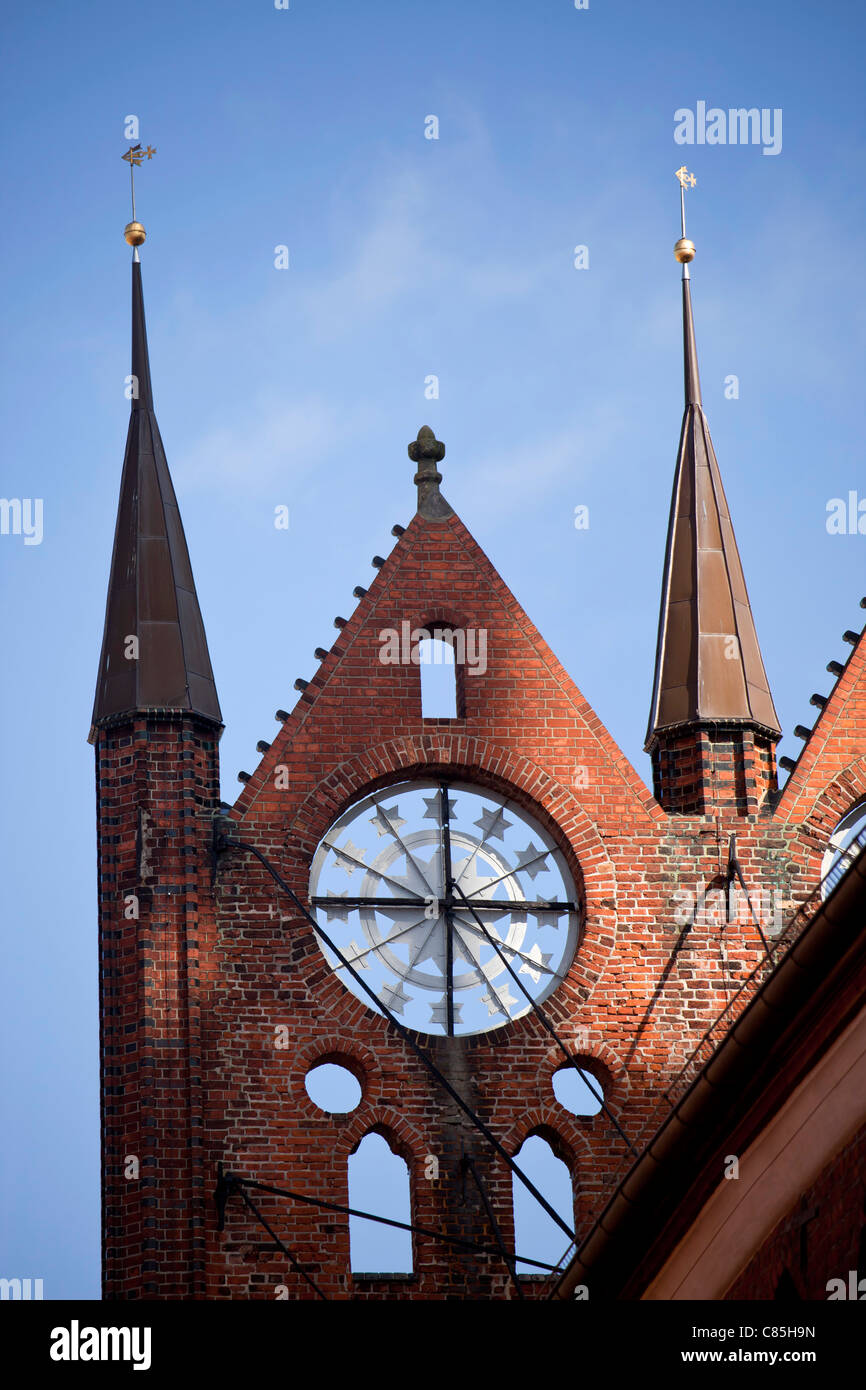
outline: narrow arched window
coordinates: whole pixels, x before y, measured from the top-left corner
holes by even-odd
[[[348,1161],[349,1207],[406,1223],[411,1223],[411,1205],[408,1167],[404,1160],[392,1151],[386,1139],[379,1133],[369,1133],[362,1140]],[[413,1271],[411,1233],[358,1217],[350,1217],[350,1259],[352,1273],[407,1275]]]
[[[436,635],[421,639],[418,645],[421,693],[422,718],[456,718],[458,714],[458,691],[454,644]]]
[[[567,1251],[567,1238],[561,1229],[538,1203],[517,1176],[513,1174],[512,1179],[515,1249],[517,1256],[546,1262],[552,1265],[558,1264]],[[571,1229],[574,1225],[574,1207],[572,1177],[566,1164],[556,1156],[550,1144],[538,1134],[526,1139],[515,1157],[518,1166]],[[538,1269],[517,1259],[518,1273],[540,1273]]]

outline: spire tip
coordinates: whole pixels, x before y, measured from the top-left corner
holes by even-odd
[[[675,173],[680,186],[681,208],[681,238],[675,243],[674,252],[676,260],[684,266],[683,278],[688,280],[689,276],[687,266],[695,258],[696,250],[694,243],[686,236],[684,192],[687,187],[693,188],[697,181],[695,175],[689,172],[684,164]]]

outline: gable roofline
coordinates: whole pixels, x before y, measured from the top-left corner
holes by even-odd
[[[337,677],[341,663],[388,593],[402,556],[422,537],[435,543],[437,536],[456,538],[484,584],[488,584],[584,722],[589,735],[596,740],[609,764],[618,770],[625,791],[636,800],[651,819],[664,819],[664,812],[524,610],[480,546],[450,506],[446,515],[434,505],[434,515],[427,515],[431,494],[427,486],[432,480],[437,496],[439,481],[419,466],[424,486],[415,479],[419,489],[419,509],[407,528],[393,528],[399,533],[396,543],[366,591],[359,590],[359,603],[310,680],[306,683],[282,727],[239,793],[233,809],[240,817],[248,813],[262,789],[269,784],[275,766],[300,730],[306,725],[323,693]],[[424,427],[418,437],[432,453],[441,449],[441,454],[428,460],[436,473],[435,463],[444,455],[444,446]],[[415,457],[410,444],[410,457]]]

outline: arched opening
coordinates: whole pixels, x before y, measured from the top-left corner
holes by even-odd
[[[354,1111],[362,1100],[362,1087],[355,1073],[344,1066],[330,1061],[324,1061],[314,1065],[305,1075],[304,1084],[308,1095],[314,1104],[324,1111],[334,1114],[345,1114]]]
[[[355,1209],[406,1223],[411,1223],[410,1181],[407,1164],[391,1147],[381,1133],[369,1132],[348,1159],[349,1205]],[[413,1272],[411,1233],[357,1217],[350,1217],[350,1261],[352,1273],[408,1275]]]
[[[822,893],[825,898],[840,880],[866,844],[866,802],[861,802],[850,810],[839,822],[829,840],[822,864]]]
[[[422,718],[445,718],[452,719],[458,717],[458,687],[454,645],[437,634],[435,629],[433,635],[422,639],[418,644],[421,693]]]
[[[512,1175],[512,1194],[516,1253],[524,1259],[517,1259],[517,1273],[540,1273],[536,1268],[523,1262],[526,1258],[544,1261],[552,1265],[558,1264],[566,1253],[567,1239],[562,1230],[543,1209],[517,1176]],[[550,1143],[538,1133],[526,1139],[515,1157],[516,1163],[569,1227],[574,1227],[574,1203],[572,1178],[568,1166],[556,1154]]]
[[[552,1078],[552,1087],[557,1101],[570,1113],[577,1116],[591,1117],[601,1112],[604,1095],[602,1084],[588,1068],[581,1068],[565,1065],[555,1071]]]

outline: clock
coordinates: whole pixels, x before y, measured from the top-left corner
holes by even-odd
[[[574,956],[579,934],[578,896],[564,855],[551,836],[524,808],[507,797],[461,781],[432,779],[407,782],[378,791],[351,806],[328,830],[314,854],[309,895],[315,919],[383,1005],[406,1026],[427,1034],[476,1035],[500,1027],[529,1012],[532,1002],[540,1003],[562,982]],[[318,934],[320,950],[345,987],[372,1007],[369,997]]]

